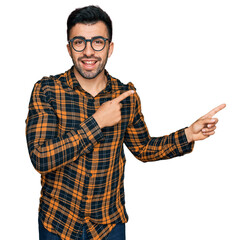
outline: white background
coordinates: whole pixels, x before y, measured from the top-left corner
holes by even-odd
[[[216,135],[204,141],[197,142],[193,153],[180,158],[145,164],[139,161],[126,149],[127,160],[125,178],[126,203],[129,219],[126,228],[128,240],[148,239],[169,240],[193,239],[194,240],[251,239],[250,152],[250,88],[248,84],[251,78],[251,6],[250,1],[238,0],[212,0],[138,1],[134,0],[120,1],[47,1],[3,1],[0,6],[1,40],[1,102],[1,157],[0,179],[1,185],[0,212],[1,224],[0,239],[20,239],[31,240],[38,239],[37,213],[40,193],[40,176],[32,166],[28,153],[25,136],[25,121],[28,111],[29,99],[34,83],[44,76],[61,73],[69,69],[72,63],[66,49],[66,21],[68,16],[75,8],[98,3],[113,19],[115,48],[113,56],[108,61],[107,69],[111,75],[126,83],[130,81],[134,83],[142,102],[142,109],[150,134],[154,137],[166,135],[190,124],[213,108],[222,103],[227,103],[227,108],[217,114],[219,121]]]

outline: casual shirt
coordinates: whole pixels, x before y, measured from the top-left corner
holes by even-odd
[[[94,240],[107,239],[109,233],[117,223],[125,223],[129,220],[125,207],[124,182],[124,170],[125,164],[124,143],[136,158],[144,162],[166,159],[183,155],[192,151],[194,143],[188,143],[183,129],[161,137],[154,137],[150,136],[141,111],[140,98],[136,92],[122,101],[121,115],[122,119],[117,125],[101,128],[92,116],[102,104],[117,97],[127,90],[137,90],[132,83],[125,84],[105,72],[107,79],[106,87],[94,97],[82,88],[76,78],[72,67],[71,69],[61,74],[43,78],[34,85],[30,100],[28,116],[26,120],[26,133],[28,148],[32,164],[41,175],[41,182],[42,186],[39,209],[39,217],[47,230],[59,235],[62,240],[81,239],[83,227],[86,227],[89,238]]]

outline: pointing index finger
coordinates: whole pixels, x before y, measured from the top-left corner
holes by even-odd
[[[205,115],[202,117],[202,119],[207,118],[211,118],[218,112],[226,107],[226,104],[222,104],[217,107],[213,109]]]
[[[113,100],[114,102],[119,103],[120,102],[135,92],[134,90],[131,90],[127,91],[123,93],[114,99]]]

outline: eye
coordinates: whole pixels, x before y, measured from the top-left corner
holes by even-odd
[[[96,39],[92,42],[96,45],[103,45],[104,44],[104,40],[100,38],[101,39]]]
[[[75,39],[77,40],[74,40],[73,44],[76,45],[80,45],[84,44],[84,41],[80,39]]]

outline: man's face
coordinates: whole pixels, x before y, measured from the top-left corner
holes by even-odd
[[[67,47],[68,51],[73,61],[76,70],[78,74],[84,78],[88,79],[92,79],[97,77],[100,73],[104,73],[104,69],[108,58],[111,56],[113,49],[113,43],[109,43],[109,41],[106,41],[105,48],[100,51],[95,51],[91,46],[90,42],[86,42],[86,47],[82,52],[78,52],[73,49],[68,43]],[[99,21],[94,24],[86,24],[78,23],[70,30],[70,34],[69,39],[79,36],[83,37],[86,39],[91,39],[97,36],[101,36],[108,39],[108,31],[106,26],[103,22]]]

